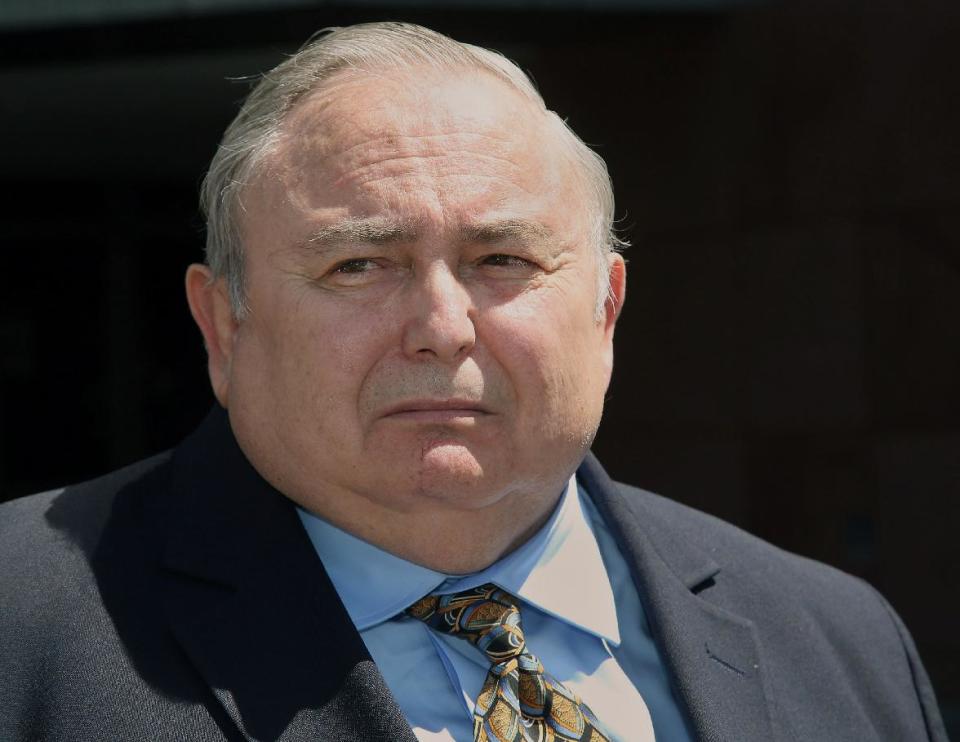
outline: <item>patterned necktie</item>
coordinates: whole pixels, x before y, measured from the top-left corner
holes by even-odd
[[[475,706],[474,717],[474,742],[609,742],[609,738],[586,704],[574,693],[544,671],[542,664],[526,648],[515,598],[490,583],[480,587],[450,595],[427,595],[408,608],[407,612],[437,630],[469,641],[485,653],[491,666]]]

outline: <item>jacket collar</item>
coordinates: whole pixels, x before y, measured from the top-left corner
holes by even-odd
[[[226,413],[218,407],[175,452],[172,491],[176,514],[162,559],[166,572],[164,605],[173,634],[237,727],[248,740],[300,740],[332,738],[415,742],[415,737],[351,623],[297,517],[294,504],[264,481],[247,461],[232,435]]]
[[[656,641],[673,676],[678,697],[685,704],[697,736],[702,740],[753,739],[774,739],[769,710],[769,693],[764,680],[761,652],[753,623],[720,607],[717,602],[728,590],[720,566],[679,529],[677,522],[652,505],[657,496],[637,491],[630,495],[612,481],[593,456],[589,455],[576,473],[615,537],[630,567]]]

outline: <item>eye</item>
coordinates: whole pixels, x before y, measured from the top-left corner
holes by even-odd
[[[528,267],[532,265],[529,261],[514,255],[502,254],[493,254],[484,257],[481,262],[485,265],[489,265],[503,267]]]
[[[369,286],[379,283],[388,275],[384,269],[390,267],[388,263],[377,257],[356,257],[343,260],[334,264],[316,279],[322,284],[331,288],[357,288]]]
[[[368,258],[357,258],[344,261],[335,266],[331,272],[335,274],[353,274],[364,273],[377,267],[376,261]]]

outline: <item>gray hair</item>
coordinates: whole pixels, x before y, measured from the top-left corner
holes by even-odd
[[[206,259],[214,278],[225,278],[234,314],[241,319],[248,311],[244,282],[244,253],[238,220],[243,187],[254,178],[258,167],[275,144],[285,116],[305,94],[315,91],[337,73],[346,69],[369,71],[402,70],[419,64],[441,69],[466,68],[484,71],[504,81],[554,119],[582,176],[593,215],[591,233],[599,256],[597,315],[599,319],[610,290],[606,267],[609,253],[627,245],[614,233],[614,196],[606,165],[557,115],[549,111],[530,79],[519,67],[495,51],[456,41],[424,27],[400,22],[379,22],[323,30],[311,38],[300,50],[260,78],[226,131],[201,186],[201,206],[207,222]]]

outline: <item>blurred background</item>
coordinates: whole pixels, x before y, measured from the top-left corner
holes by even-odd
[[[499,49],[531,73],[547,100],[609,163],[629,248],[629,297],[617,335],[617,366],[596,451],[613,475],[715,514],[780,545],[864,577],[887,595],[913,632],[954,737],[960,737],[960,298],[960,8],[950,2],[733,2],[729,0],[517,0],[448,2],[259,0],[5,0],[0,8],[0,500],[88,478],[173,445],[199,422],[211,404],[203,348],[181,295],[184,267],[201,258],[203,228],[196,204],[198,184],[218,140],[248,87],[232,79],[268,70],[319,28],[367,20],[399,19],[420,22],[463,40]]]

